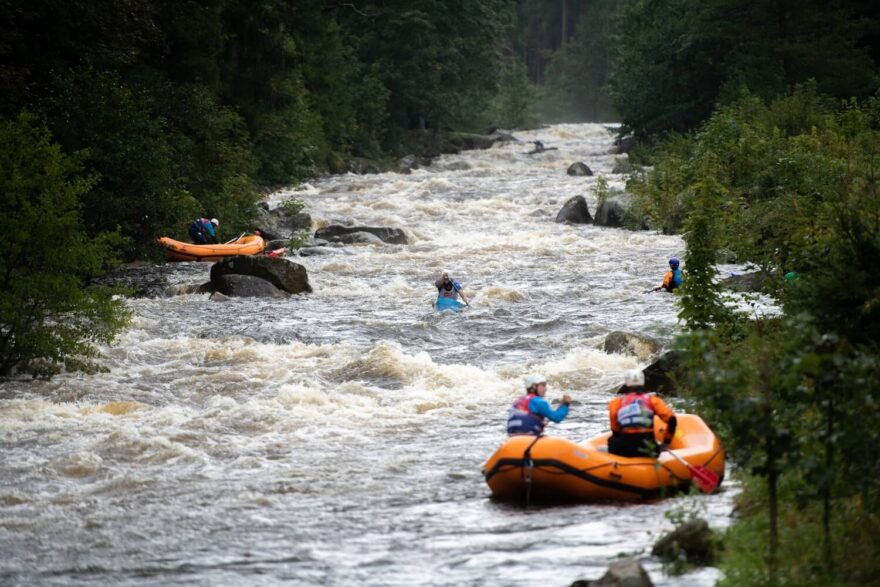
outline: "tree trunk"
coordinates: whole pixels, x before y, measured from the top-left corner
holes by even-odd
[[[831,485],[830,481],[826,480],[823,490],[823,524],[824,552],[826,561],[826,568],[830,576],[834,568],[833,559],[833,547],[831,539]],[[832,471],[833,461],[833,441],[834,419],[834,405],[833,400],[830,396],[827,401],[826,426],[825,451],[826,463],[826,471]]]
[[[561,13],[561,37],[560,46],[565,47],[567,40],[567,0],[561,0],[562,4]]]

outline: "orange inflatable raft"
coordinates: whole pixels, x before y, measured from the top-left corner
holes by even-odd
[[[265,247],[264,238],[254,235],[246,235],[228,244],[213,244],[199,245],[178,241],[164,236],[157,241],[164,248],[166,256],[169,261],[218,261],[226,257],[240,255],[253,255],[262,252]]]
[[[579,444],[563,438],[554,437],[514,436],[509,438],[484,465],[483,474],[495,498],[510,500],[553,501],[629,501],[656,498],[690,486],[691,476],[687,466],[664,451],[658,459],[645,457],[629,458],[607,453],[608,432]],[[678,423],[676,435],[668,447],[691,466],[703,466],[723,478],[725,463],[725,452],[716,436],[700,417],[690,414],[677,414]],[[662,438],[665,425],[656,418],[655,433],[658,439]]]

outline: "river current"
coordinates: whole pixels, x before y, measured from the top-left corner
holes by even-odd
[[[548,376],[550,400],[569,392],[575,400],[570,417],[548,433],[581,440],[607,429],[606,405],[624,372],[645,362],[637,357],[605,354],[600,348],[606,333],[621,329],[669,340],[679,329],[673,295],[643,293],[660,282],[669,257],[684,253],[681,237],[598,227],[555,224],[555,214],[569,197],[583,195],[594,212],[596,177],[566,176],[568,164],[581,160],[619,189],[624,177],[613,174],[612,135],[603,125],[558,125],[516,135],[524,141],[538,140],[559,149],[529,156],[530,143],[512,143],[441,158],[410,175],[335,176],[271,195],[272,204],[293,196],[304,201],[317,226],[341,223],[405,228],[410,245],[349,245],[326,255],[295,259],[307,267],[314,293],[283,300],[234,299],[220,304],[199,295],[129,300],[135,319],[112,347],[102,349],[103,374],[63,374],[48,382],[15,380],[0,383],[0,585],[559,585],[599,577],[618,555],[638,556],[657,585],[711,585],[719,575],[713,568],[669,578],[649,552],[654,539],[672,527],[675,512],[698,510],[716,529],[728,524],[734,484],[714,496],[681,496],[654,503],[531,507],[493,502],[480,467],[504,439],[505,410],[522,392],[522,377],[534,371]],[[473,307],[460,314],[432,311],[433,282],[444,269],[463,284]],[[206,282],[209,264],[189,264],[180,274],[181,284]]]

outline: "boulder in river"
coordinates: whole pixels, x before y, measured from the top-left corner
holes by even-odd
[[[287,240],[295,231],[310,229],[312,222],[311,216],[307,213],[303,212],[299,212],[295,214],[289,214],[282,205],[270,210],[259,206],[257,217],[255,223],[257,227],[266,241],[277,240]]]
[[[370,232],[362,231],[357,231],[344,234],[334,237],[332,237],[331,242],[338,242],[346,244],[384,244],[384,241],[374,234]]]
[[[610,153],[619,154],[629,154],[632,149],[636,144],[636,139],[631,134],[626,136],[618,136],[614,141],[614,145]]]
[[[276,258],[265,256],[241,256],[229,257],[213,265],[210,273],[212,282],[216,284],[220,276],[232,274],[253,276],[267,281],[281,290],[294,294],[312,291],[305,266],[282,258]],[[217,286],[218,291],[225,293]]]
[[[637,357],[642,361],[646,361],[655,355],[661,348],[660,342],[655,339],[645,335],[621,331],[615,331],[606,335],[603,347],[605,352],[611,354],[619,354]]]
[[[212,280],[218,292],[226,296],[235,297],[287,298],[290,295],[284,292],[271,283],[263,279],[250,275],[228,274],[223,274]]]
[[[346,160],[347,171],[359,175],[372,174],[376,174],[380,173],[380,168],[376,163],[368,159],[360,157],[348,157]]]
[[[575,162],[570,165],[567,170],[567,174],[571,176],[593,176],[594,174],[592,170],[583,162]]]
[[[560,223],[565,222],[575,224],[586,224],[591,222],[592,220],[585,198],[582,196],[574,196],[565,203],[556,216],[555,222]]]
[[[660,393],[674,395],[678,389],[676,384],[677,374],[680,364],[680,355],[677,351],[669,350],[657,357],[654,362],[644,369],[645,383],[645,387],[650,390]]]
[[[395,244],[407,244],[408,240],[403,230],[398,228],[383,227],[351,226],[331,225],[316,231],[315,238],[320,239],[331,240],[335,237],[340,237],[344,235],[359,232],[364,232],[373,234],[386,243]]]
[[[298,255],[302,257],[317,256],[335,254],[339,251],[338,250],[325,246],[316,246],[314,247],[305,247],[298,249]]]
[[[492,134],[487,135],[459,132],[450,132],[446,138],[447,142],[459,150],[465,150],[486,149],[490,148],[496,143],[517,141],[517,139],[510,134],[497,132]]]
[[[721,281],[722,285],[726,288],[736,292],[760,292],[766,289],[772,278],[768,273],[761,271],[739,274],[732,274]]]
[[[611,562],[605,574],[599,580],[579,580],[572,583],[570,587],[653,587],[653,583],[647,573],[637,560],[633,559],[623,559]]]
[[[717,264],[736,264],[738,259],[736,253],[728,248],[721,248],[716,251],[715,260]]]
[[[635,173],[636,169],[635,165],[630,161],[628,157],[622,157],[620,158],[616,158],[614,165],[612,169],[612,174],[630,174]]]
[[[395,163],[395,172],[402,174],[410,174],[413,169],[419,169],[419,158],[411,154],[403,157]]]
[[[718,542],[713,532],[706,521],[700,518],[692,518],[658,540],[652,548],[652,555],[657,556],[665,563],[679,570],[683,570],[680,565],[687,563],[691,565],[705,566],[714,564],[718,548]]]
[[[627,202],[621,197],[611,197],[602,200],[597,207],[594,220],[594,223],[599,226],[614,227],[623,227],[628,213]]]

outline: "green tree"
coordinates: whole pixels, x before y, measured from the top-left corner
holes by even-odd
[[[499,82],[499,91],[494,100],[492,120],[499,126],[506,128],[533,128],[538,122],[536,107],[538,91],[529,81],[526,72],[525,66],[517,61],[514,61],[506,64]]]
[[[5,290],[0,299],[0,373],[7,374],[16,369],[39,376],[49,376],[63,366],[69,369],[90,368],[89,359],[96,355],[95,343],[109,343],[124,323],[127,313],[121,301],[114,298],[108,289],[86,286],[114,257],[114,249],[119,243],[118,235],[105,233],[92,238],[86,235],[81,219],[79,199],[94,186],[96,178],[78,176],[75,161],[63,154],[46,129],[31,115],[21,115],[17,120],[0,122],[0,140],[4,146],[0,156],[0,195],[3,211],[0,222],[4,237],[0,245],[0,274],[4,278]]]
[[[612,76],[613,99],[627,129],[643,136],[659,135],[667,131],[692,130],[709,117],[717,103],[729,103],[738,99],[743,88],[767,101],[781,95],[793,86],[815,78],[820,92],[843,98],[870,96],[880,86],[880,56],[870,49],[880,17],[876,8],[858,0],[846,0],[830,3],[819,0],[801,2],[762,0],[745,4],[736,0],[636,0],[624,4],[621,16],[617,66]]]

